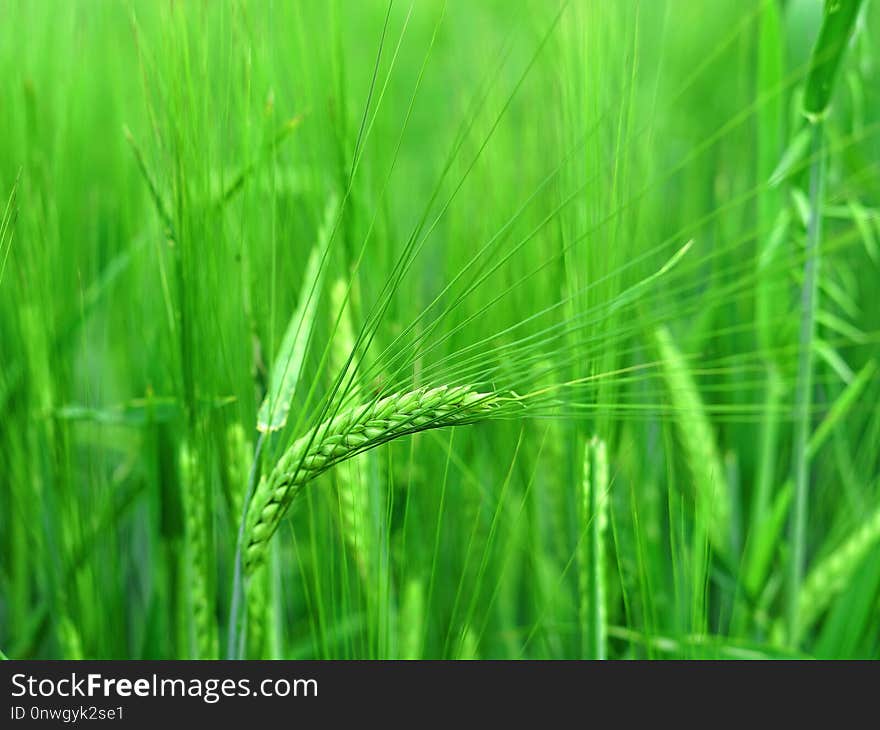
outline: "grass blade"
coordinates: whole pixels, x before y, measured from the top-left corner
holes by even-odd
[[[807,448],[807,458],[811,461],[836,426],[844,420],[847,414],[858,401],[864,390],[872,380],[877,368],[875,360],[870,360],[847,386],[830,408],[826,416],[813,433],[809,440]]]
[[[793,494],[793,485],[788,481],[777,494],[769,510],[761,513],[760,518],[753,527],[749,540],[744,564],[742,581],[749,596],[755,597],[765,585],[773,558],[777,552],[781,535],[783,534]]]

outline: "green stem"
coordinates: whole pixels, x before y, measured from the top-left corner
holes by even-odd
[[[812,349],[815,330],[815,314],[818,304],[818,279],[819,249],[821,238],[821,206],[823,182],[823,124],[818,122],[813,126],[812,159],[810,170],[810,217],[808,222],[801,301],[801,323],[800,327],[798,369],[795,398],[794,467],[795,494],[791,530],[792,555],[789,571],[788,612],[790,646],[797,647],[800,637],[799,596],[803,579],[805,564],[809,477],[808,450],[812,388]]]
[[[761,426],[761,435],[755,497],[750,518],[751,531],[754,534],[769,512],[773,496],[774,468],[776,464],[779,426],[779,406],[782,396],[782,385],[780,375],[775,364],[769,361],[766,366],[767,380],[765,402]]]

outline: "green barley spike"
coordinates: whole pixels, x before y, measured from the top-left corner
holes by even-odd
[[[505,406],[520,407],[518,399],[506,394],[477,391],[468,385],[421,388],[406,392],[400,392],[347,409],[319,424],[291,444],[268,474],[262,477],[248,508],[245,530],[244,567],[247,575],[265,560],[268,543],[289,508],[303,488],[319,475],[357,455],[399,437],[426,430],[487,420],[504,411]]]
[[[369,456],[365,454],[353,458],[340,465],[336,473],[336,484],[339,503],[340,519],[343,536],[351,551],[362,581],[369,591],[375,587],[375,572],[372,564],[377,554],[379,540],[374,529],[368,486],[365,473]],[[332,287],[330,310],[334,317],[339,316],[330,351],[331,373],[338,373],[343,388],[347,388],[346,396],[356,398],[360,389],[354,371],[354,360],[348,363],[355,341],[350,299],[347,284],[339,278]]]
[[[654,334],[660,357],[661,372],[673,410],[673,418],[680,443],[691,475],[697,518],[707,525],[709,539],[715,550],[724,556],[730,553],[732,504],[725,473],[717,448],[715,435],[695,382],[685,359],[674,342],[668,329],[661,327]]]
[[[228,426],[226,434],[227,456],[227,476],[231,487],[230,492],[232,501],[230,508],[233,529],[237,529],[239,519],[244,506],[243,503],[254,451],[253,443],[248,438],[244,428],[240,422],[234,422]]]
[[[76,627],[68,615],[64,615],[60,620],[58,626],[58,636],[64,658],[70,660],[81,660],[85,658],[80,634]]]
[[[588,527],[580,552],[579,588],[580,592],[580,610],[582,637],[582,654],[584,658],[607,659],[607,622],[605,560],[605,538],[608,522],[608,472],[607,449],[605,442],[594,436],[585,446],[581,500],[582,513],[581,522]]]
[[[250,578],[246,586],[246,598],[247,656],[251,659],[266,658],[266,648],[267,628],[273,621],[270,591],[270,572],[267,565],[259,567]],[[237,529],[240,517],[253,458],[253,445],[246,435],[244,427],[237,422],[230,425],[227,430],[228,474],[230,483],[233,487],[233,528]]]
[[[186,545],[186,562],[189,575],[188,585],[192,625],[191,630],[191,640],[192,652],[195,658],[206,659],[216,658],[218,651],[218,639],[209,579],[210,553],[211,547],[208,543],[208,524],[209,516],[203,472],[198,457],[188,444],[183,444],[180,451],[180,469],[183,498]]]
[[[400,658],[407,660],[417,660],[423,657],[423,641],[425,602],[424,587],[421,581],[417,579],[411,579],[406,583],[401,600],[400,621]]]
[[[861,563],[880,542],[880,509],[877,509],[846,541],[821,561],[807,574],[798,597],[800,626],[801,630],[808,629],[837,596],[845,589],[856,570]]]
[[[478,660],[479,656],[478,639],[471,626],[466,626],[461,636],[457,654],[455,658],[459,660]]]

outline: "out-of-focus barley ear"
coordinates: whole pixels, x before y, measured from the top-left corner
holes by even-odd
[[[878,508],[838,547],[815,565],[806,575],[799,598],[799,614],[801,631],[807,631],[822,613],[847,586],[853,575],[864,559],[874,551],[880,541],[880,508]]]
[[[399,646],[400,658],[406,660],[417,660],[423,658],[425,598],[423,582],[418,579],[414,578],[407,582],[402,593],[399,625],[400,629]]]
[[[209,556],[212,552],[209,542],[209,513],[205,476],[197,453],[185,442],[180,449],[179,461],[184,515],[186,566],[188,581],[187,589],[189,602],[191,655],[195,658],[204,659],[217,658],[218,640],[213,597],[211,590]]]
[[[70,660],[81,660],[85,658],[80,634],[75,625],[72,621],[69,616],[65,615],[60,619],[57,629],[57,633],[58,639],[64,658]]]
[[[247,659],[260,659],[267,658],[267,630],[274,620],[271,596],[271,584],[268,566],[261,566],[249,579],[245,587],[246,595],[246,640]],[[253,444],[247,437],[244,427],[236,421],[227,428],[228,478],[233,487],[233,527],[237,529],[244,502],[246,488],[253,460]]]
[[[368,484],[369,454],[361,454],[340,465],[336,472],[336,483],[339,507],[340,529],[352,555],[362,582],[369,595],[379,588],[375,566],[380,548],[380,538],[378,532],[378,521],[374,519]],[[344,280],[338,279],[331,288],[330,311],[336,325],[330,349],[330,371],[346,390],[345,399],[357,399],[360,389],[355,371],[356,360],[352,356],[355,340],[348,286]]]
[[[607,659],[607,599],[605,557],[605,536],[607,531],[609,502],[608,492],[609,486],[607,448],[604,441],[594,436],[585,446],[580,500],[581,510],[580,522],[586,531],[580,541],[579,558],[579,609],[581,625],[582,658]]]
[[[248,438],[242,423],[234,422],[227,427],[226,436],[227,458],[227,477],[230,484],[231,503],[230,508],[233,528],[237,528],[239,518],[243,509],[246,488],[253,458],[253,442]]]
[[[731,519],[733,514],[730,491],[726,479],[726,474],[718,450],[715,433],[712,428],[702,400],[686,360],[679,350],[666,326],[655,331],[655,339],[660,359],[661,370],[678,438],[691,477],[697,520],[706,525],[709,540],[714,549],[723,556],[729,557],[731,545]]]
[[[472,627],[468,624],[464,629],[461,635],[456,656],[455,658],[459,660],[476,660],[480,659],[479,650],[479,644],[477,636]]]

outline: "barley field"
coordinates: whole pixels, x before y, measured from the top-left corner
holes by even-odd
[[[0,655],[12,658],[643,659],[880,658],[880,2],[847,0],[0,0]]]

